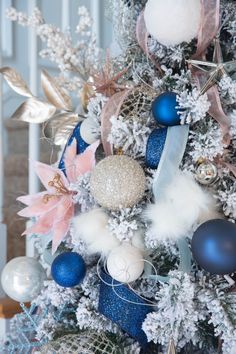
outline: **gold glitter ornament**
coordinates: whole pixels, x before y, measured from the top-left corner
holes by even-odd
[[[214,163],[213,163],[209,161],[201,161],[197,167],[195,175],[196,179],[200,184],[204,185],[208,185],[212,184],[216,181],[218,177],[218,173],[217,168]]]
[[[95,199],[101,206],[111,210],[117,210],[120,208],[126,208],[131,207],[137,203],[143,197],[145,190],[145,175],[141,166],[133,159],[124,155],[113,155],[115,156],[110,156],[104,159],[97,164],[92,173],[90,181],[91,193]]]

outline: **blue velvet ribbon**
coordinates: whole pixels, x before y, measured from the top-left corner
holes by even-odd
[[[139,342],[142,347],[146,347],[148,343],[147,338],[145,333],[142,329],[142,325],[148,313],[154,310],[153,306],[149,305],[148,302],[139,296],[125,285],[120,283],[115,280],[108,274],[101,270],[101,277],[99,303],[98,308],[99,312],[123,329],[127,333],[132,337]]]

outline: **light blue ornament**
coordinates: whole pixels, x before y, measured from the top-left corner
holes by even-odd
[[[155,129],[150,135],[147,142],[146,153],[145,162],[146,160],[146,166],[152,169],[156,169],[158,167],[164,147],[166,139],[167,132],[167,128],[161,128],[159,129]]]
[[[180,117],[178,113],[179,109],[177,108],[178,104],[177,99],[177,94],[173,92],[164,92],[156,98],[155,99],[152,104],[152,113],[154,118],[159,125],[168,126],[172,126],[179,125],[180,123]]]
[[[52,264],[51,269],[51,273],[52,277],[57,284],[63,287],[73,287],[81,283],[86,273],[86,266],[84,261],[82,257],[78,253],[74,252],[64,252],[55,258]]]

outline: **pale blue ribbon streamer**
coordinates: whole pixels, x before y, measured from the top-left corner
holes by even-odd
[[[180,125],[168,128],[166,139],[164,147],[162,154],[154,179],[153,186],[153,192],[155,200],[159,200],[165,196],[165,191],[175,177],[176,173],[178,170],[184,154],[188,138],[189,130],[189,125]],[[178,240],[177,243],[179,249],[180,257],[180,261],[179,270],[184,272],[189,273],[191,269],[191,253],[187,242],[184,237]],[[162,282],[168,282],[170,277],[166,276],[152,275],[152,267],[147,266],[145,272],[146,276],[150,279],[156,280]]]

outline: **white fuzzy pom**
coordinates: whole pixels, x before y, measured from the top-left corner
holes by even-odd
[[[111,233],[107,228],[108,218],[107,214],[101,209],[94,209],[90,211],[79,215],[73,219],[73,223],[75,231],[72,241],[76,244],[80,238],[86,243],[88,252],[91,254],[96,253],[100,253],[103,255],[107,255],[113,248],[117,247],[120,243],[117,238],[113,235]]]
[[[134,281],[139,278],[142,273],[144,269],[144,262],[142,252],[137,248],[127,243],[123,243],[123,244],[113,250],[109,255],[107,259],[107,269],[110,275],[116,280],[123,283],[128,283]]]
[[[197,34],[200,23],[201,15],[201,0],[148,0],[145,8],[144,15],[146,26],[149,33],[162,44],[166,46],[172,46],[177,45],[183,42],[190,42]]]
[[[207,220],[219,218],[219,216],[215,199],[205,190],[197,184],[192,175],[179,172],[176,176],[174,180],[165,191],[165,197],[158,201],[158,198],[155,204],[149,206],[145,213],[145,218],[152,222],[151,234],[153,239],[163,241],[161,240],[169,239],[176,240],[184,236],[189,236],[194,225],[202,223]]]

